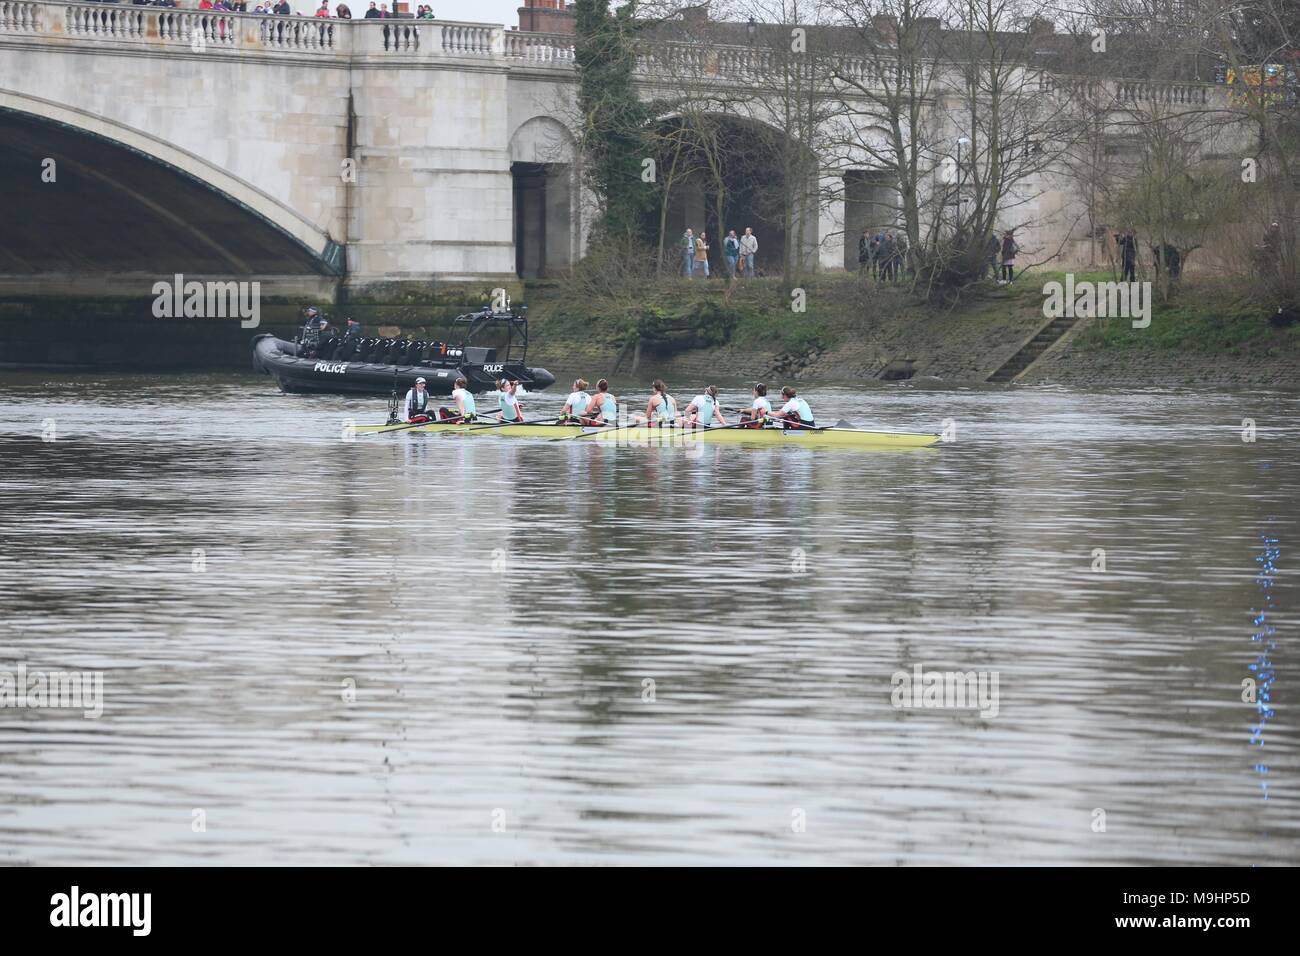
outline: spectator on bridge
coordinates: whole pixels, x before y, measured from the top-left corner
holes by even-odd
[[[724,241],[724,256],[727,264],[728,274],[729,278],[735,280],[737,269],[737,265],[739,258],[739,242],[734,229],[729,231],[727,236]]]
[[[317,18],[329,18],[330,15],[327,2],[322,2],[319,7],[315,12],[313,16]]]
[[[691,228],[687,228],[682,240],[684,274],[687,279],[693,278],[694,268],[696,239]]]
[[[378,18],[380,15],[375,2],[372,0],[369,5],[368,9],[365,13],[363,18],[368,19]]]
[[[350,20],[352,17],[350,9],[345,3],[340,3],[336,6],[335,13],[336,18],[341,19]]]
[[[389,11],[387,3],[381,3],[379,17],[384,19],[393,17]]]
[[[288,0],[280,0],[273,6],[272,10],[276,15],[289,16],[292,12]]]
[[[739,242],[739,247],[744,263],[744,275],[751,278],[755,275],[755,259],[758,248],[758,241],[751,227],[746,227],[744,233]]]

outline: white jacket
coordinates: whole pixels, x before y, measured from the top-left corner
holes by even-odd
[[[740,236],[739,245],[740,250],[743,255],[749,255],[756,254],[758,247],[757,237],[751,234]]]

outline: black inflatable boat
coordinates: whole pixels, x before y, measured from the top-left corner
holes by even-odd
[[[253,368],[275,378],[282,391],[381,394],[407,391],[418,377],[424,377],[429,394],[445,395],[451,392],[458,377],[464,376],[472,393],[493,390],[501,377],[520,381],[528,392],[544,389],[556,381],[546,369],[527,366],[527,317],[515,312],[494,312],[485,310],[456,318],[452,326],[462,344],[409,339],[326,335],[314,341],[286,341],[264,332],[253,338]],[[468,343],[486,329],[505,333],[504,349],[474,346]],[[522,339],[522,348],[517,357],[513,354]]]

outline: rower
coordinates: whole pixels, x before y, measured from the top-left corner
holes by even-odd
[[[805,400],[797,397],[796,388],[786,385],[782,390],[782,397],[787,400],[780,410],[774,413],[774,417],[780,418],[786,423],[786,427],[815,427],[815,423],[809,406]]]
[[[404,421],[412,423],[429,421],[430,417],[428,413],[428,401],[429,397],[426,388],[426,381],[422,376],[415,380],[413,387],[407,392],[404,407]]]
[[[573,390],[565,401],[560,418],[561,422],[576,421],[585,413],[591,401],[591,397],[587,392],[588,384],[584,379],[578,378],[573,382]]]
[[[511,422],[523,422],[523,406],[517,397],[518,382],[505,379],[500,379],[498,383],[500,411],[497,416],[499,420]]]
[[[596,394],[590,398],[582,417],[582,424],[587,425],[608,425],[616,422],[618,405],[617,399],[609,393],[609,384],[606,379],[600,379],[596,385]]]
[[[645,416],[638,416],[638,422],[643,422],[651,426],[668,427],[676,425],[678,416],[676,401],[667,393],[665,383],[660,379],[656,379],[652,384],[652,393],[647,403]]]
[[[723,425],[727,424],[718,403],[718,390],[716,386],[710,384],[702,393],[696,396],[686,408],[684,413],[685,419],[684,424],[694,427],[709,427],[716,416],[718,424]]]
[[[470,422],[474,420],[476,415],[476,404],[473,395],[468,391],[466,378],[458,377],[455,381],[451,396],[457,406],[454,413],[447,407],[440,408],[439,415],[442,420],[455,419],[464,422]]]
[[[741,421],[750,421],[754,423],[751,427],[757,427],[765,420],[772,416],[772,407],[770,401],[766,398],[767,390],[765,383],[756,383],[753,388],[754,399],[750,409],[741,412]]]

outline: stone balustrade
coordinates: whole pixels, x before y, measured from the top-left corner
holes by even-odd
[[[214,49],[253,54],[303,54],[340,57],[395,54],[417,59],[502,57],[507,55],[501,26],[408,18],[345,20],[119,4],[60,2],[56,0],[0,0],[0,34],[53,40],[139,45],[162,49],[186,46],[196,53]],[[571,62],[573,54],[563,55],[554,40],[530,45],[551,47],[553,55],[534,58],[552,62]]]
[[[502,66],[572,68],[575,60],[572,35],[508,31],[497,25],[403,18],[346,20],[50,0],[0,0],[0,36],[140,45],[165,49],[187,45],[192,51],[225,50],[249,54],[331,56],[389,56],[419,60],[445,58],[494,60]],[[773,52],[767,48],[665,42],[645,45],[637,54],[637,69],[643,76],[744,81],[773,72]],[[1141,108],[1143,104],[1206,105],[1210,98],[1210,84],[1112,80],[1105,83],[1116,103]],[[861,84],[881,85],[881,64],[871,58],[844,56],[836,68],[841,77]],[[1046,91],[1061,85],[1049,79],[1041,85]]]

